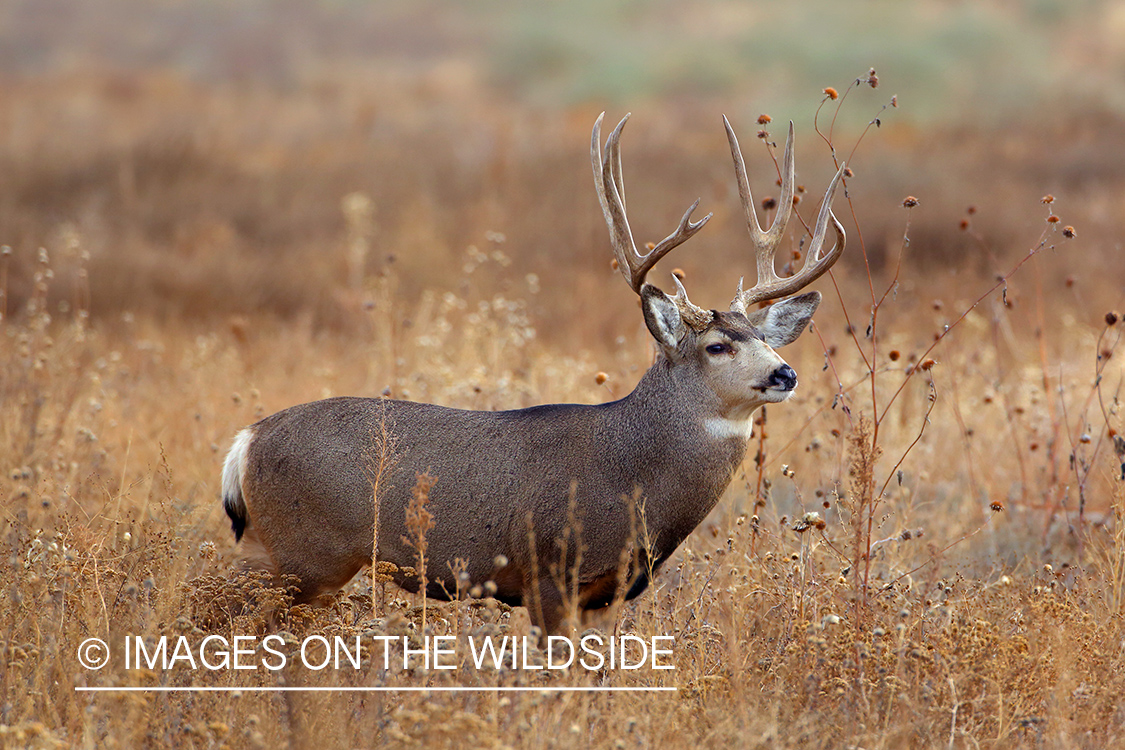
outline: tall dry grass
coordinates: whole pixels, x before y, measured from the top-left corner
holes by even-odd
[[[122,145],[62,138],[39,150],[9,151],[0,217],[13,253],[0,259],[5,298],[0,406],[7,594],[0,608],[0,733],[10,746],[227,747],[414,745],[681,747],[1113,746],[1122,733],[1121,609],[1125,598],[1119,330],[1105,314],[1120,293],[1108,246],[1078,186],[1041,205],[1042,190],[1013,185],[1002,154],[959,179],[978,180],[972,215],[918,190],[920,206],[901,208],[905,192],[880,187],[877,130],[865,135],[839,215],[849,221],[849,260],[835,272],[813,330],[783,353],[802,378],[793,400],[761,412],[748,458],[723,503],[668,563],[648,592],[599,628],[675,638],[675,672],[525,672],[384,673],[369,650],[360,670],[269,673],[125,670],[118,659],[96,674],[77,665],[77,645],[88,638],[228,635],[279,632],[291,643],[305,636],[525,632],[526,620],[493,601],[430,604],[369,590],[377,575],[361,575],[326,608],[286,608],[286,594],[231,575],[236,551],[218,500],[221,455],[238,428],[286,405],[334,394],[381,394],[491,410],[554,401],[596,402],[625,395],[651,358],[651,344],[631,299],[609,268],[584,152],[590,113],[554,118],[468,109],[443,130],[434,111],[395,110],[386,136],[369,142],[359,100],[342,91],[323,109],[310,91],[261,102],[262,122],[246,122],[240,96],[139,76],[124,95],[94,97],[88,117],[133,123],[138,136]],[[637,117],[627,156],[638,228],[680,211],[685,195],[703,194],[717,215],[680,259],[697,299],[726,300],[747,258],[721,135],[678,123],[648,130]],[[675,694],[259,694],[248,687],[277,685],[676,685]],[[369,254],[357,272],[356,236],[339,201],[358,190],[370,198]],[[241,686],[237,694],[76,694],[75,686]],[[810,194],[834,168],[807,130],[797,148]],[[189,111],[204,122],[189,143],[168,138],[172,122]],[[770,153],[746,149],[753,181],[772,172]],[[848,106],[882,107],[882,92],[859,87]],[[73,81],[22,95],[61,103]],[[827,139],[843,155],[859,134],[833,133]],[[968,158],[938,134],[942,161]],[[887,162],[924,139],[888,144]],[[405,126],[413,115],[435,127],[422,136]],[[354,125],[326,119],[356,105]]]

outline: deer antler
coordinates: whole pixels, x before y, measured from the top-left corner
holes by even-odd
[[[604,115],[603,111],[594,124],[591,143],[591,159],[597,192],[609,232],[619,270],[631,288],[639,295],[649,269],[667,253],[693,236],[712,217],[710,213],[694,223],[690,218],[699,203],[697,199],[685,212],[676,230],[645,254],[638,252],[627,220],[620,152],[620,138],[621,132],[630,115],[626,115],[608,136],[604,156],[601,149],[600,128]],[[710,321],[710,313],[691,304],[677,278],[678,293],[675,299],[682,312],[697,320],[703,315]]]
[[[743,291],[741,279],[730,309],[745,314],[754,303],[775,299],[795,293],[814,281],[831,267],[841,255],[845,246],[845,232],[831,211],[831,202],[845,168],[843,164],[831,181],[823,200],[801,271],[790,277],[782,278],[776,274],[775,257],[792,211],[794,194],[793,127],[790,123],[782,164],[782,192],[777,214],[768,231],[763,231],[758,221],[743,159],[735,134],[725,115],[724,123],[735,167],[740,197],[747,219],[747,226],[756,249],[757,281],[753,288]],[[821,250],[830,219],[836,232],[836,240],[831,250],[821,256]]]

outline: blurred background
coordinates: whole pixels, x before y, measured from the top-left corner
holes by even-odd
[[[29,294],[39,247],[49,250],[57,273],[51,295],[74,298],[79,268],[89,270],[88,306],[93,318],[130,313],[205,322],[233,315],[305,316],[316,327],[346,327],[376,278],[391,272],[407,301],[425,289],[536,294],[532,312],[541,322],[572,310],[575,295],[600,294],[611,313],[633,304],[608,268],[609,248],[589,173],[589,127],[603,109],[609,121],[634,112],[623,142],[631,219],[638,242],[663,238],[692,199],[716,214],[711,226],[664,265],[681,266],[700,305],[726,305],[736,277],[751,266],[720,115],[727,114],[740,135],[758,200],[769,195],[776,172],[764,141],[783,143],[786,121],[796,122],[798,180],[808,186],[808,221],[834,168],[831,149],[813,128],[818,123],[856,173],[837,212],[878,276],[897,255],[907,223],[902,198],[916,195],[905,262],[923,269],[927,284],[972,273],[988,279],[1035,244],[1051,211],[1079,234],[1064,256],[1043,260],[1053,279],[1070,276],[1068,298],[1115,300],[1124,274],[1116,216],[1125,208],[1125,3],[1093,0],[951,0],[836,2],[579,0],[567,2],[416,0],[9,0],[0,6],[0,242],[13,250],[5,262],[6,312],[15,314]],[[619,331],[609,314],[583,332],[608,341]],[[826,86],[851,95],[821,109]],[[772,116],[767,138],[755,139],[760,114]],[[842,264],[862,272],[864,255],[856,250]],[[540,335],[568,337],[562,327],[540,326]],[[879,87],[855,83],[875,69]],[[1038,200],[1050,192],[1058,199],[1049,209]],[[488,261],[504,270],[477,270]]]
[[[37,746],[160,747],[194,742],[235,747],[476,745],[666,747],[745,744],[748,736],[777,747],[1120,746],[1125,582],[1125,431],[1119,408],[1125,382],[1121,316],[1125,193],[1125,1],[1081,0],[0,0],[0,560],[9,560],[0,607],[0,735]],[[261,694],[91,701],[73,690],[79,684],[180,684],[187,673],[81,672],[72,657],[88,636],[264,632],[270,602],[228,578],[239,553],[219,502],[222,459],[239,429],[289,405],[329,396],[379,394],[481,410],[565,401],[595,404],[627,394],[654,355],[635,297],[616,272],[589,165],[591,125],[604,109],[609,127],[632,111],[622,142],[630,221],[638,244],[664,238],[696,197],[712,221],[649,276],[667,289],[678,266],[696,305],[723,309],[754,265],[721,117],[727,114],[740,138],[757,204],[778,196],[776,163],[792,120],[801,200],[781,255],[799,251],[838,161],[853,170],[833,205],[849,236],[810,331],[782,352],[802,382],[787,405],[758,411],[753,440],[725,498],[622,621],[622,632],[677,635],[679,698],[478,700],[452,693],[291,703]],[[331,607],[291,617],[293,633],[407,632],[403,600],[375,623],[363,573]],[[826,534],[803,533],[805,512],[823,513]],[[229,674],[222,686],[272,678]]]

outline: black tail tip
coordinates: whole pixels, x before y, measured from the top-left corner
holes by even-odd
[[[235,536],[236,542],[240,541],[244,533],[247,524],[244,516],[240,515],[228,504],[224,502],[224,509],[231,521],[231,526]]]

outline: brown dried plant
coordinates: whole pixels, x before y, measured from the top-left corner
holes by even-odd
[[[380,488],[395,464],[395,440],[386,423],[386,415],[384,410],[371,437],[372,452],[368,457],[368,470],[372,488],[373,530],[372,535],[371,579],[371,602],[372,612],[378,615],[386,601],[386,583],[392,580],[391,575],[395,566],[390,563],[382,564],[378,558],[378,535],[380,508]],[[381,594],[380,600],[377,604],[375,597],[377,589]]]
[[[417,568],[422,611],[421,630],[425,632],[426,624],[428,579],[427,574],[427,559],[426,554],[428,546],[426,535],[436,525],[433,516],[426,507],[429,497],[429,493],[438,478],[425,473],[421,473],[416,476],[416,481],[412,491],[412,498],[405,510],[406,526],[409,535],[402,540],[416,550],[418,563]]]

